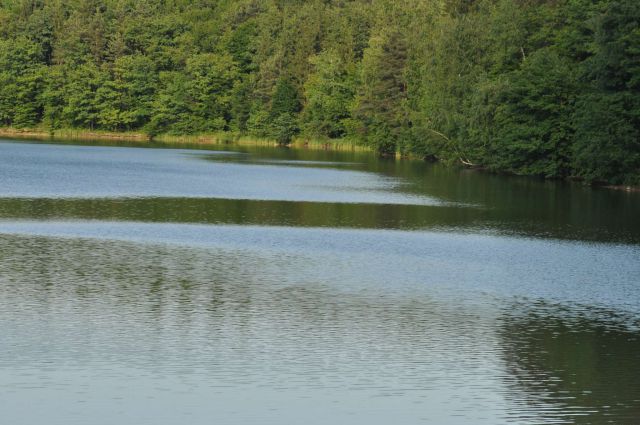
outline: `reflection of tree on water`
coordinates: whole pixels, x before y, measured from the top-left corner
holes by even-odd
[[[547,238],[624,242],[638,240],[637,232],[630,232],[627,218],[602,224],[602,217],[611,217],[607,210],[592,217],[566,217],[552,223],[549,219],[541,219],[549,212],[527,203],[516,206],[517,202],[500,204],[509,208],[483,208],[471,206],[450,205],[438,206],[387,204],[316,202],[301,202],[258,200],[192,198],[172,198],[152,197],[148,198],[97,198],[93,199],[23,198],[0,198],[0,219],[39,219],[134,221],[166,223],[198,223],[311,227],[386,229],[450,229],[456,231],[481,231],[493,229],[505,234],[523,235]],[[630,216],[636,217],[635,209],[621,207],[621,211],[628,211]],[[529,218],[534,213],[538,216],[534,221]],[[583,206],[579,204],[574,208],[579,210]],[[541,204],[546,205],[546,199]]]
[[[640,415],[640,335],[631,318],[627,322],[617,314],[587,309],[573,310],[544,303],[538,303],[532,306],[516,306],[502,318],[503,355],[508,372],[508,385],[514,389],[509,398],[516,411],[523,411],[522,405],[529,405],[529,411],[534,410],[537,417],[543,416],[555,423],[598,424],[613,423],[635,425]]]
[[[291,385],[281,380],[292,379],[298,386],[339,387],[347,384],[361,390],[424,402],[424,391],[442,391],[446,397],[457,397],[461,406],[479,400],[491,407],[494,394],[486,382],[487,366],[494,366],[495,344],[491,318],[478,318],[476,312],[446,301],[393,293],[392,282],[383,290],[338,290],[346,285],[340,272],[327,274],[325,256],[317,252],[313,263],[295,254],[190,248],[158,244],[141,244],[102,240],[3,236],[0,251],[6,282],[0,277],[2,300],[6,316],[29,318],[16,327],[16,340],[22,341],[28,329],[36,329],[47,321],[48,334],[33,336],[47,350],[47,361],[88,364],[110,362],[151,369],[188,365],[225,382],[246,379],[272,380],[279,385]],[[41,352],[18,344],[14,359],[39,362]],[[468,389],[471,382],[482,391]],[[333,278],[339,279],[335,286],[328,281]]]

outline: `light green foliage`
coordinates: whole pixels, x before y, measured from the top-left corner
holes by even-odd
[[[494,170],[556,178],[575,176],[587,181],[640,184],[640,2],[624,0],[212,0],[189,1],[131,0],[6,0],[0,2],[0,125],[22,127],[45,125],[53,130],[61,127],[181,134],[228,131],[272,138],[285,145],[297,135],[325,139],[350,138],[386,154],[409,154],[450,162],[484,166]]]
[[[151,136],[166,132],[170,133],[185,134],[193,133],[192,128],[189,124],[190,118],[190,102],[188,94],[188,77],[183,73],[172,71],[164,71],[159,74],[159,87],[157,91],[153,105],[153,111],[151,119],[146,128]]]
[[[314,71],[309,77],[305,85],[305,93],[306,103],[303,116],[305,127],[305,132],[312,137],[340,138],[346,135],[345,120],[351,117],[350,108],[355,96],[355,80],[354,69],[349,69],[336,51],[328,50],[309,59],[314,66]]]
[[[227,55],[209,54],[200,54],[188,59],[185,70],[189,78],[186,88],[189,98],[191,118],[194,122],[194,132],[218,131],[226,129],[230,116],[231,98],[233,86],[238,74],[236,66],[231,57]]]
[[[101,110],[99,109],[101,100],[103,100],[103,92],[108,81],[108,75],[92,62],[84,64],[67,71],[65,75],[67,82],[65,85],[65,105],[62,111],[63,120],[70,125],[73,126],[92,129],[97,128],[100,121]]]
[[[119,126],[128,129],[139,128],[147,122],[151,115],[152,111],[152,103],[157,84],[157,77],[155,71],[155,66],[148,56],[140,55],[126,55],[120,57],[115,60],[113,70],[113,78],[118,94],[119,104],[118,106],[120,118]]]
[[[191,134],[228,129],[234,84],[237,77],[237,69],[234,62],[228,55],[209,54],[201,54],[189,58],[183,71],[164,72],[160,74],[159,88],[152,107],[152,117],[148,129],[153,135],[159,132],[170,132],[180,134]]]
[[[43,55],[40,46],[24,37],[20,37],[14,40],[0,40],[0,122],[5,125],[12,125],[18,127],[26,127],[36,125],[41,118],[42,106],[39,96],[44,86],[44,72]]]
[[[63,115],[67,97],[65,86],[65,73],[62,66],[51,66],[46,69],[46,84],[41,94],[41,100],[43,104],[43,123],[52,130],[60,128],[64,125],[64,119]]]

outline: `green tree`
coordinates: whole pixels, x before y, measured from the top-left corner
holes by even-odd
[[[539,175],[547,177],[567,177],[571,172],[571,147],[574,135],[573,122],[567,118],[572,116],[577,89],[575,72],[570,63],[555,52],[553,48],[545,48],[535,52],[526,59],[519,70],[511,74],[501,96],[496,100],[500,103],[495,112],[493,135],[488,152],[488,164],[497,169],[510,171],[521,174]]]
[[[191,134],[192,130],[188,125],[190,112],[188,95],[187,90],[188,81],[187,76],[179,72],[168,72],[166,71],[159,74],[159,87],[152,106],[152,115],[150,121],[145,128],[152,137],[161,133],[176,133]]]
[[[305,85],[305,91],[306,103],[303,116],[305,132],[312,137],[319,137],[338,138],[346,135],[345,121],[351,117],[351,107],[355,94],[355,78],[352,71],[348,70],[346,65],[336,51],[328,50],[310,59],[316,70],[310,75]]]
[[[296,114],[301,110],[301,104],[297,89],[287,78],[281,78],[276,86],[271,105],[269,117],[270,123],[269,135],[275,138],[279,144],[288,144],[299,130]]]
[[[575,164],[578,174],[590,181],[606,181],[614,183],[640,184],[640,4],[633,2],[611,1],[596,19],[594,55],[586,61],[585,76],[590,82],[590,88],[579,98],[576,116],[577,135],[574,150]]]
[[[65,91],[66,74],[63,66],[56,65],[48,68],[46,74],[46,84],[42,91],[41,98],[43,105],[43,123],[52,131],[60,128],[65,125],[64,110],[66,103],[67,92]]]
[[[378,37],[371,38],[369,47],[365,51],[361,67],[362,71],[361,84],[357,95],[353,114],[361,123],[361,133],[370,145],[383,154],[393,154],[401,142],[406,126],[405,102],[407,98],[407,83],[405,79],[405,67],[407,59],[407,47],[402,35],[395,32]]]
[[[238,73],[235,63],[229,55],[207,54],[201,54],[188,59],[185,70],[189,78],[186,87],[190,102],[191,123],[194,127],[191,132],[197,132],[223,130],[227,129],[230,118],[229,112],[231,107],[232,94],[234,83],[238,77]]]
[[[11,41],[0,40],[0,120],[5,125],[12,125],[18,127],[28,127],[37,124],[42,117],[42,106],[39,95],[44,85],[44,77],[45,69],[43,53],[40,45],[24,37],[20,37]]]
[[[76,127],[92,129],[97,128],[100,121],[100,100],[98,94],[98,90],[103,87],[108,79],[108,75],[94,64],[90,62],[71,69],[66,75],[68,82],[65,86],[66,100],[62,113],[63,120],[71,126]]]

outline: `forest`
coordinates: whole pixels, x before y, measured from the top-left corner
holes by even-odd
[[[285,145],[294,139],[349,140],[369,147],[384,155],[398,154],[522,175],[578,179],[588,183],[640,185],[640,1],[633,0],[95,0],[0,0],[0,126],[13,128],[80,129],[143,132],[150,135],[223,133],[268,138]]]

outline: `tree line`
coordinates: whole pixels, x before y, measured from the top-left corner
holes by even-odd
[[[0,0],[0,126],[72,128],[146,132],[151,135],[226,132],[271,138],[285,144],[297,137],[327,140],[348,139],[370,146],[382,154],[400,153],[519,174],[621,184],[640,184],[640,2],[627,0],[91,0]]]

